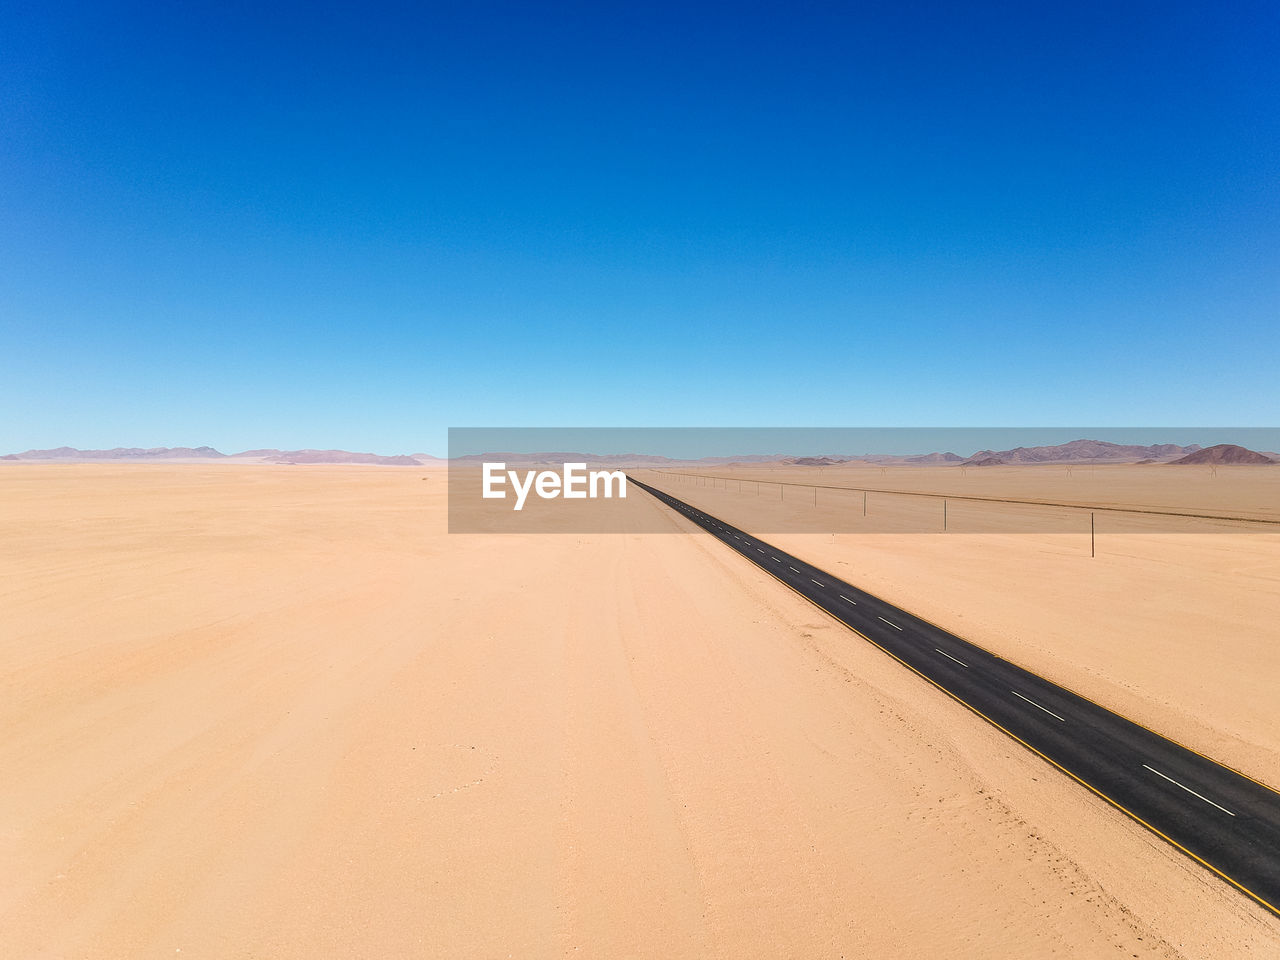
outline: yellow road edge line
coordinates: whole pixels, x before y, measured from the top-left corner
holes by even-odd
[[[865,640],[1017,742],[1161,838],[1222,878],[1259,903],[1280,916],[1280,906],[1271,903],[1188,849],[1088,782],[1019,737],[956,694],[941,685],[848,623],[770,572],[765,570],[770,576]]]
[[[1234,767],[1176,739],[1153,729],[1145,724],[1100,703],[1085,695],[1074,690],[1068,690],[1073,694],[1090,703],[1141,728],[1154,735],[1177,745],[1203,759],[1246,779],[1280,797],[1280,790]],[[1057,686],[1061,685],[1024,666],[1017,661],[995,653],[983,646],[958,634],[926,617],[909,611],[902,611],[909,615],[965,642],[988,655],[1004,661],[1045,682]],[[818,571],[821,567],[797,557]]]
[[[863,633],[750,558],[734,550],[735,554],[749,561],[751,565],[762,571],[875,647],[1014,740],[1168,843],[1220,877],[1267,909],[1280,916],[1280,906],[1271,903],[1161,831],[1088,782],[1019,737],[956,694],[941,685]],[[700,525],[686,517],[687,521],[702,529]]]
[[[961,637],[944,627],[925,617],[914,614],[910,615],[944,632],[955,636],[990,656],[1000,659],[1047,683],[1061,687],[1081,699],[1138,727],[1157,737],[1175,744],[1185,750],[1211,763],[1252,782],[1252,783],[1280,796],[1280,790],[1222,761],[1208,755],[1174,738],[1153,729],[1145,724],[1094,700],[1088,696],[1068,688],[1049,679],[1015,661],[995,653],[971,640]]]

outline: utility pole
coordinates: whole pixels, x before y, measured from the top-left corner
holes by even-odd
[[[944,497],[943,502],[943,529],[945,533],[947,530],[947,501]]]
[[[1090,518],[1091,516],[1091,558],[1096,558],[1095,526],[1095,514],[1091,511]]]

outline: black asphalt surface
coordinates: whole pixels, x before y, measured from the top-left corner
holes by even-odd
[[[630,476],[627,481],[650,493],[929,681],[1275,913],[1280,915],[1280,793],[995,655]]]

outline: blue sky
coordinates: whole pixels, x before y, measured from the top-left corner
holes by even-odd
[[[1280,14],[1275,4],[896,4],[644,5],[622,12],[607,4],[206,5],[5,5],[0,13],[0,439],[0,452],[47,446],[325,447],[443,454],[446,426],[861,426],[1274,424],[1280,421],[1280,263]]]

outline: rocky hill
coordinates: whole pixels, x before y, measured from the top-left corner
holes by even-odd
[[[1250,464],[1272,464],[1277,462],[1270,457],[1258,452],[1233,444],[1218,444],[1192,453],[1173,461],[1173,464],[1239,465]]]
[[[1199,445],[1180,446],[1175,444],[1135,445],[1126,445],[1086,439],[1080,439],[1053,446],[1021,447],[1002,451],[984,450],[974,453],[969,459],[969,463],[994,458],[1010,464],[1090,462],[1134,462],[1145,459],[1157,461],[1167,461],[1199,451]]]

